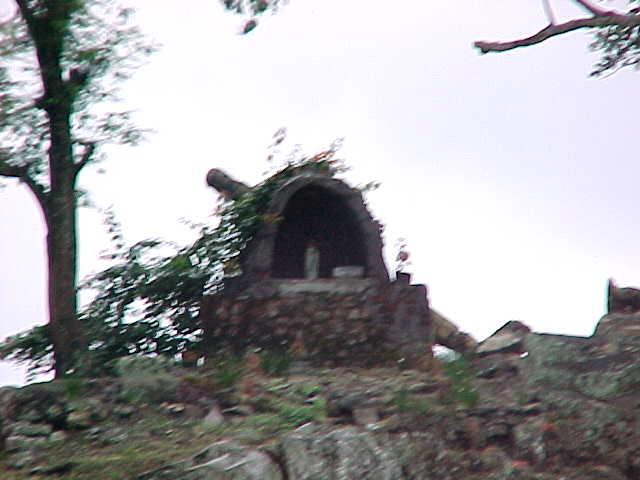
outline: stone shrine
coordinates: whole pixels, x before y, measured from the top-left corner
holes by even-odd
[[[431,347],[435,341],[460,351],[473,347],[475,342],[429,308],[426,285],[411,285],[409,274],[399,273],[392,282],[383,260],[380,224],[371,217],[360,191],[314,166],[294,169],[291,175],[279,182],[263,207],[262,222],[240,255],[241,275],[225,279],[221,293],[203,297],[200,315],[206,349],[213,352],[222,347],[241,352],[248,348],[288,351],[298,359],[325,366],[353,365],[368,366],[401,364],[410,367],[426,366],[432,358]],[[229,200],[240,199],[252,189],[214,168],[207,176],[207,182]]]

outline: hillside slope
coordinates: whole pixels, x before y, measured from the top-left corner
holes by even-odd
[[[429,372],[391,368],[367,369],[316,369],[303,364],[292,364],[286,375],[266,375],[255,358],[246,358],[243,371],[229,358],[211,368],[184,369],[152,359],[122,359],[118,378],[70,379],[0,390],[0,418],[2,422],[2,479],[13,480],[50,476],[65,479],[247,479],[318,480],[323,479],[420,480],[525,479],[548,480],[630,480],[640,478],[640,314],[611,314],[602,319],[593,337],[583,338],[533,333],[519,322],[510,322],[480,345],[473,360],[434,365]]]

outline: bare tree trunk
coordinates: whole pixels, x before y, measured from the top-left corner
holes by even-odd
[[[85,342],[81,326],[76,314],[77,306],[76,278],[77,274],[76,255],[77,251],[76,228],[75,195],[72,184],[62,192],[52,190],[47,218],[48,286],[48,300],[50,316],[50,328],[54,349],[55,370],[56,378],[64,374],[71,368],[74,357],[84,354]]]
[[[44,210],[48,228],[47,241],[48,258],[50,326],[54,350],[55,370],[56,377],[63,375],[70,369],[77,358],[84,355],[87,343],[77,316],[77,257],[76,214],[77,202],[75,188],[77,168],[74,164],[70,133],[70,112],[66,105],[58,105],[50,106],[47,110],[50,120],[51,145],[49,152],[51,187],[48,197],[48,202]]]

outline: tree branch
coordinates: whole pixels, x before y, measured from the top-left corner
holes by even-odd
[[[82,169],[91,161],[96,149],[96,142],[83,142],[84,149],[81,160],[74,164],[74,176],[77,176]]]
[[[556,24],[556,22],[550,2],[550,0],[543,0],[543,8],[548,20],[550,25]]]
[[[618,13],[612,10],[606,10],[599,7],[593,4],[588,0],[574,0],[575,3],[577,3],[590,13],[598,17],[614,15],[617,15]]]
[[[0,151],[0,176],[19,178],[23,177],[26,172],[26,166],[18,166],[9,164],[3,154]]]
[[[623,14],[608,12],[611,13],[604,16],[596,16],[588,18],[581,18],[554,25],[549,25],[530,37],[506,42],[498,42],[478,41],[474,42],[474,46],[479,49],[482,54],[490,52],[499,52],[511,50],[516,48],[529,46],[540,43],[552,37],[583,28],[595,28],[611,26],[632,27],[640,25],[640,14]]]
[[[45,211],[48,207],[48,195],[43,186],[34,179],[28,172],[28,165],[12,165],[8,163],[6,155],[0,152],[0,176],[16,178],[21,182],[25,183],[33,193],[43,209]]]
[[[34,23],[35,17],[33,13],[26,0],[15,0],[21,15],[28,24],[33,25]]]

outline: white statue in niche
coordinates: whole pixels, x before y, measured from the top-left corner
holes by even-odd
[[[305,266],[305,278],[309,280],[313,280],[318,278],[319,276],[320,252],[315,242],[311,241],[307,246],[305,252]]]

